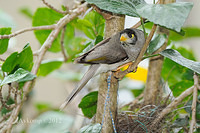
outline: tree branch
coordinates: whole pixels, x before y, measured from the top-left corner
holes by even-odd
[[[162,118],[164,118],[164,116],[171,112],[180,102],[182,102],[183,99],[188,96],[193,92],[194,86],[193,86],[189,88],[183,92],[169,104],[166,108],[162,110],[158,116],[152,123],[152,125],[156,125],[157,123],[161,121]]]
[[[193,133],[193,130],[195,126],[196,122],[196,112],[197,98],[198,85],[198,81],[199,79],[197,74],[195,72],[193,77],[194,79],[194,84],[193,97],[192,108],[191,106],[192,114],[192,121],[191,121],[189,133]]]
[[[57,36],[58,34],[64,26],[72,20],[74,19],[81,14],[81,13],[86,11],[87,7],[87,3],[85,3],[81,5],[76,9],[74,9],[72,13],[69,15],[67,15],[60,19],[56,25],[55,23],[55,28],[50,34],[40,49],[39,52],[38,56],[34,64],[32,71],[33,74],[37,74],[39,67],[44,56],[48,49],[49,48],[50,48],[53,42]],[[20,111],[27,95],[32,89],[34,85],[35,80],[27,82],[26,82],[23,88],[24,92],[23,97],[23,99],[20,104],[17,105],[16,108],[13,109],[10,117],[7,119],[6,124],[2,130],[0,132],[4,133],[5,132],[7,131],[9,133],[11,133],[10,132],[12,128],[13,124],[17,118]]]
[[[55,29],[56,25],[54,24],[55,25],[41,26],[35,27],[27,28],[17,31],[14,33],[7,35],[0,35],[0,39],[4,39],[8,38],[8,39],[12,37],[14,37],[18,35],[29,31],[38,30],[48,30]]]
[[[61,33],[61,51],[63,55],[64,59],[64,61],[65,63],[68,59],[67,55],[64,44],[64,40],[66,29],[66,24],[63,28],[62,32]]]
[[[62,14],[68,14],[69,12],[69,10],[63,11],[57,9],[44,0],[42,0],[45,5],[55,11]]]

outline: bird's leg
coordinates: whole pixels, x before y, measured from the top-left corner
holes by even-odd
[[[133,64],[133,62],[129,62],[120,66],[115,70],[112,71],[115,72],[114,77],[117,78],[116,74],[117,76],[118,74],[121,70],[120,69],[128,65],[129,66]],[[133,71],[131,72],[136,72],[137,70],[137,68]],[[118,79],[121,80],[123,79]]]
[[[134,62],[129,62],[127,63],[122,65],[117,68],[117,72],[118,71],[122,68],[126,66],[132,65],[133,63]]]

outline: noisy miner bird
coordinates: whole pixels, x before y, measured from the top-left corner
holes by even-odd
[[[83,77],[76,87],[67,98],[63,104],[61,105],[60,109],[63,110],[71,101],[86,84],[92,77],[104,72],[115,70],[120,66],[129,62],[136,60],[145,42],[144,32],[138,29],[130,28],[129,29],[125,29],[120,32],[117,33],[111,37],[102,41],[89,50],[89,51],[78,57],[75,60],[76,63],[91,64],[91,65],[88,70]]]

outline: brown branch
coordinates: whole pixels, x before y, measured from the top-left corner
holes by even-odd
[[[39,53],[33,67],[32,72],[33,74],[37,74],[37,72],[41,63],[42,60],[48,49],[49,48],[50,48],[53,42],[56,38],[58,34],[65,25],[74,19],[81,14],[81,13],[86,11],[87,7],[87,3],[85,3],[81,5],[76,9],[74,9],[72,13],[69,16],[69,14],[60,19],[55,25],[55,29],[53,30],[52,31],[42,46],[39,51]],[[35,80],[27,82],[26,82],[23,88],[24,91],[23,95],[23,99],[12,111],[11,115],[7,121],[6,120],[6,125],[0,132],[2,132],[2,133],[7,131],[9,133],[12,128],[13,122],[16,120],[19,113],[22,107],[23,103],[24,102],[27,95],[32,89],[34,85]]]
[[[152,125],[155,125],[161,121],[164,117],[166,115],[172,111],[180,102],[182,102],[183,99],[188,96],[193,92],[194,86],[193,86],[189,88],[183,92],[169,104],[166,108],[162,110],[158,116],[152,123]]]
[[[64,44],[64,39],[66,30],[66,26],[64,26],[61,34],[61,51],[63,55],[64,59],[64,61],[65,63],[68,59],[67,55]]]
[[[194,128],[196,124],[196,112],[197,98],[198,85],[198,81],[199,79],[197,74],[195,72],[193,77],[194,79],[194,84],[193,97],[192,108],[191,106],[192,114],[192,120],[190,126],[189,133],[193,133]]]
[[[143,58],[144,53],[145,53],[148,46],[156,30],[157,25],[154,24],[150,33],[146,40],[146,41],[137,59],[136,58],[136,62],[135,60],[125,71],[116,72],[115,75],[116,78],[121,79],[127,74],[134,71],[137,67],[140,62]]]
[[[55,23],[54,25],[42,26],[35,27],[27,28],[17,31],[14,33],[7,35],[0,35],[0,39],[4,39],[14,37],[18,35],[29,31],[38,30],[48,30],[55,29],[55,25],[56,27]]]
[[[55,11],[62,14],[68,14],[69,12],[69,10],[63,11],[57,9],[50,4],[44,0],[42,0],[45,5]]]

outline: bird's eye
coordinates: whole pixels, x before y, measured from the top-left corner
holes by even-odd
[[[131,38],[134,38],[134,34],[131,34]]]

